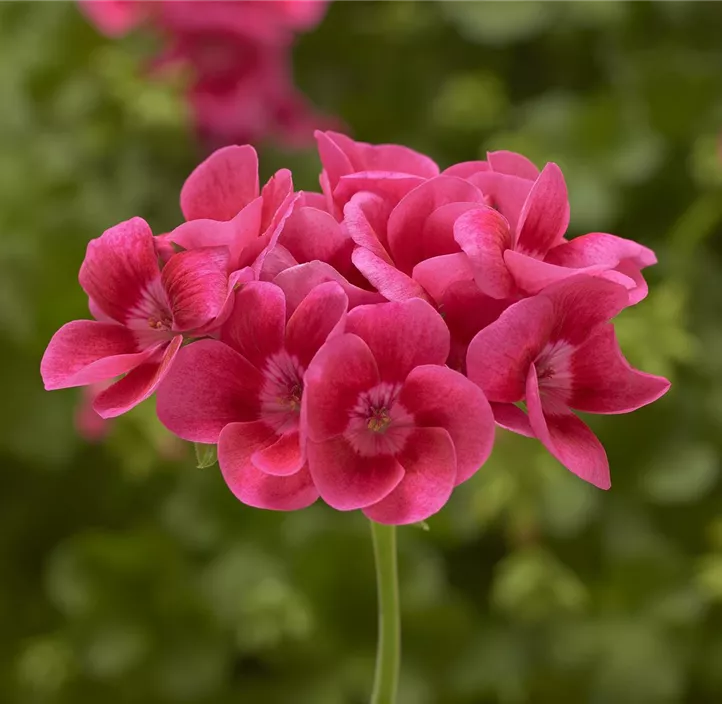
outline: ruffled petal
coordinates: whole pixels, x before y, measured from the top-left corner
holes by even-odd
[[[280,436],[273,443],[255,451],[251,457],[252,464],[261,471],[274,476],[284,477],[294,474],[300,470],[305,463],[305,454],[302,450],[298,431],[293,431]]]
[[[353,263],[360,272],[379,293],[390,301],[403,301],[412,298],[428,299],[426,292],[416,281],[367,249],[359,248],[353,251],[352,259]]]

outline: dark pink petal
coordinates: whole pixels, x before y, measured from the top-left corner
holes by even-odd
[[[495,421],[498,425],[506,430],[519,434],[526,437],[535,437],[528,416],[522,409],[515,405],[510,403],[490,403],[493,412]]]
[[[444,364],[448,356],[450,344],[448,330],[442,318],[431,305],[420,299],[416,298],[405,301],[357,307],[347,315],[346,330],[360,337],[368,345],[378,365],[381,380],[396,383],[402,383],[414,367],[426,364]]]
[[[328,341],[313,359],[304,377],[302,424],[307,427],[309,437],[319,442],[344,433],[348,425],[351,411],[356,406],[360,394],[376,386],[380,381],[378,368],[371,351],[364,341],[355,335],[345,334]]]
[[[292,175],[289,170],[284,168],[276,172],[263,187],[261,194],[263,206],[260,231],[264,232],[276,224],[279,210],[283,210],[285,204],[293,193],[293,186]]]
[[[628,290],[630,306],[635,305],[645,298],[648,293],[648,286],[641,272],[637,266],[629,260],[625,260],[618,265],[613,272],[608,272],[601,275],[605,278],[612,280],[618,280],[613,277],[614,273],[618,273],[634,282],[634,287]]]
[[[81,320],[68,323],[55,333],[45,352],[40,365],[41,373],[46,390],[52,390],[86,385],[113,378],[129,371],[145,362],[157,352],[161,342],[141,352],[135,334],[130,330],[118,324]]]
[[[461,178],[468,178],[480,172],[486,172],[491,170],[489,163],[486,161],[468,161],[456,164],[449,167],[442,172],[441,175],[448,176],[453,176]]]
[[[133,369],[121,379],[100,393],[94,401],[93,408],[104,419],[118,416],[128,411],[150,397],[166,377],[174,362],[183,340],[182,335],[176,335],[165,348],[161,361],[150,361]]]
[[[536,436],[559,462],[576,475],[588,482],[602,489],[609,489],[611,485],[608,460],[604,449],[597,437],[583,422],[572,413],[544,413],[543,402],[540,396],[536,370],[533,363],[529,368],[526,386],[526,400],[530,422]]]
[[[534,182],[527,179],[500,173],[489,171],[477,173],[469,177],[469,181],[479,188],[486,198],[486,204],[492,206],[502,214],[508,222],[515,244],[517,240],[519,219]]]
[[[338,269],[348,267],[353,247],[353,241],[336,220],[328,213],[314,208],[299,207],[288,217],[278,241],[290,252],[297,262],[323,261]]]
[[[317,352],[330,336],[343,332],[345,317],[348,307],[348,298],[339,284],[335,282],[329,282],[320,285],[312,290],[294,311],[287,323],[285,337],[285,346],[288,352],[297,358],[302,368],[306,369]]]
[[[393,264],[390,256],[387,251],[386,226],[391,210],[389,203],[379,196],[368,192],[360,192],[353,196],[344,208],[344,223],[350,236],[358,246],[368,250],[389,264]]]
[[[297,266],[299,262],[292,255],[284,246],[277,244],[268,254],[265,258],[259,280],[264,281],[272,281],[283,271],[294,266]]]
[[[255,198],[259,195],[258,160],[255,149],[249,145],[224,147],[213,153],[190,174],[181,191],[181,209],[186,220],[206,219],[217,220],[230,220]]]
[[[239,261],[239,266],[250,266],[256,276],[259,277],[264,265],[265,259],[277,244],[286,222],[292,213],[300,196],[296,194],[291,194],[278,209],[271,224],[264,234],[243,251]]]
[[[299,203],[302,206],[307,207],[311,207],[328,212],[327,207],[327,198],[321,193],[303,191]]]
[[[357,142],[358,152],[357,160],[352,159],[355,171],[391,171],[419,176],[426,178],[432,178],[439,175],[439,169],[435,162],[428,157],[405,146],[390,144],[373,145]]]
[[[548,163],[535,181],[520,214],[517,229],[518,235],[515,247],[518,251],[533,255],[544,255],[554,246],[561,242],[569,224],[569,204],[566,186],[562,172],[556,164]]]
[[[570,371],[573,380],[572,395],[568,406],[585,412],[606,414],[627,413],[653,402],[662,396],[669,388],[670,382],[663,378],[633,369],[624,357],[618,344],[612,323],[604,324],[579,348],[572,354]]]
[[[588,266],[582,269],[576,269],[553,265],[522,253],[511,250],[507,250],[504,254],[504,262],[516,285],[520,290],[533,295],[552,285],[574,276],[584,275],[591,276],[602,274],[606,269],[603,265]],[[628,284],[627,288],[634,288],[634,282],[630,279],[623,278],[624,283]]]
[[[283,347],[286,319],[286,304],[283,292],[277,285],[267,282],[251,282],[236,293],[234,309],[221,330],[221,340],[232,347],[241,354],[252,364],[262,371],[269,358],[280,351]]]
[[[404,471],[403,479],[392,491],[379,501],[364,509],[364,514],[370,519],[380,523],[398,525],[412,523],[424,520],[438,511],[446,504],[454,487],[456,475],[456,458],[452,439],[446,431],[440,428],[417,428],[410,435],[402,452],[397,458]]]
[[[299,471],[305,463],[305,453],[301,451],[299,433],[295,431],[284,434],[271,444],[255,451],[251,457],[252,464],[261,471],[274,476],[288,476]]]
[[[545,259],[549,262],[561,266],[579,268],[600,264],[613,269],[622,261],[629,260],[639,268],[649,267],[658,261],[653,251],[633,241],[604,233],[590,233],[561,244],[551,249]]]
[[[551,334],[551,340],[564,340],[574,346],[583,343],[597,326],[613,318],[627,306],[629,297],[626,289],[617,283],[598,277],[579,276],[571,278],[549,287],[540,295],[549,299],[554,307],[555,326]]]
[[[196,329],[213,320],[220,314],[228,295],[228,274],[229,252],[227,247],[210,247],[206,248],[181,252],[173,256],[162,270],[162,283],[167,295],[173,317],[173,329],[180,332]]]
[[[339,283],[346,293],[349,301],[349,309],[361,305],[380,302],[385,300],[380,294],[362,289],[349,283],[346,279],[328,264],[318,261],[314,261],[296,266],[283,271],[274,279],[274,283],[282,288],[286,296],[288,311],[294,310],[312,289],[322,283],[333,281]]]
[[[455,485],[465,481],[475,473],[487,459],[492,449],[494,438],[494,419],[489,403],[481,390],[461,374],[443,366],[423,365],[412,370],[404,384],[399,397],[399,403],[413,415],[416,425],[425,428],[442,428],[450,434],[456,453],[456,472]],[[398,460],[405,466],[403,459]]]
[[[409,276],[405,274],[369,250],[358,248],[353,251],[352,260],[354,265],[380,294],[390,301],[402,301],[412,298],[428,298],[423,288]]]
[[[491,208],[478,208],[468,212],[457,220],[454,227],[454,237],[468,258],[475,275],[475,280],[481,291],[492,297],[500,299],[511,297],[516,291],[516,285],[504,259],[504,255],[512,246],[512,237],[507,220],[498,212]]]
[[[445,293],[450,286],[459,282],[473,281],[473,270],[466,254],[462,253],[455,253],[431,258],[419,263],[413,269],[412,278],[419,283],[434,301],[440,305]]]
[[[307,448],[309,470],[321,498],[332,507],[338,510],[352,510],[362,508],[378,502],[389,494],[404,477],[404,470],[394,457],[388,455],[366,456],[359,455],[342,435],[322,442],[308,441]]]
[[[495,299],[483,294],[473,281],[460,281],[452,284],[446,289],[440,301],[439,309],[451,334],[451,350],[447,365],[465,374],[468,345],[477,333],[498,319],[502,312],[508,308],[512,301]]]
[[[310,505],[319,497],[306,466],[290,476],[274,476],[262,471],[254,466],[251,459],[254,453],[270,444],[275,436],[272,430],[260,421],[231,423],[222,430],[218,443],[218,458],[221,471],[228,487],[241,502],[252,507],[274,510],[297,510]]]
[[[467,372],[469,379],[478,385],[492,402],[514,403],[523,399],[528,369],[546,345],[555,323],[554,308],[549,300],[540,296],[519,301],[504,311],[498,319],[480,331],[470,343],[467,355]]]
[[[171,370],[159,388],[157,394],[157,414],[162,423],[175,434],[184,439],[198,442],[215,443],[224,426],[235,421],[248,421],[256,419],[259,409],[259,397],[263,380],[258,370],[239,354],[223,343],[216,340],[200,340],[182,348],[178,354]]]
[[[489,165],[492,171],[520,177],[524,179],[536,180],[539,174],[539,169],[529,160],[520,154],[513,152],[504,150],[500,150],[486,153]]]
[[[82,287],[104,313],[119,322],[125,323],[136,305],[143,299],[147,292],[160,277],[160,273],[151,230],[147,223],[140,218],[133,218],[105,231],[101,237],[89,242],[85,259],[80,269],[79,280]]]
[[[420,236],[428,217],[437,209],[447,204],[456,202],[483,203],[483,197],[479,190],[467,181],[458,178],[446,176],[439,176],[425,182],[406,195],[393,210],[388,221],[388,240],[391,255],[399,269],[410,274],[414,266],[425,258],[423,241]],[[451,253],[442,251],[437,254]]]

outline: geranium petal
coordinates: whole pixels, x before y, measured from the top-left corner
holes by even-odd
[[[133,218],[105,231],[101,237],[90,241],[79,275],[80,284],[88,295],[106,315],[124,324],[132,314],[134,309],[159,280],[160,272],[151,229],[142,218]]]
[[[160,362],[148,362],[131,370],[121,379],[99,394],[94,401],[93,408],[103,418],[115,417],[128,411],[151,396],[161,383],[171,369],[182,342],[182,335],[177,335],[169,343],[165,349]]]
[[[217,220],[230,220],[235,216],[250,202],[259,195],[258,160],[255,149],[251,145],[225,147],[214,152],[191,173],[182,188],[180,197],[181,209],[186,220],[206,219]]]
[[[670,383],[667,379],[633,369],[624,357],[617,341],[613,325],[609,323],[603,325],[579,348],[572,354],[570,372],[573,378],[572,395],[569,401],[569,406],[581,411],[605,414],[627,413],[649,404],[661,397],[669,389]]]
[[[467,355],[467,377],[478,385],[492,402],[514,403],[523,399],[528,369],[547,343],[555,322],[553,304],[543,297],[534,297],[517,302],[504,311],[497,320],[480,331],[470,343]]]
[[[544,412],[535,366],[530,365],[526,387],[526,400],[530,422],[536,436],[559,462],[576,475],[601,489],[609,489],[611,485],[608,460],[604,449],[597,437],[583,422],[572,413]]]
[[[291,475],[299,471],[305,463],[305,453],[301,450],[299,431],[293,431],[280,436],[273,443],[255,451],[251,457],[252,464],[258,469],[270,475],[282,477]]]
[[[337,510],[352,510],[362,508],[378,502],[385,497],[397,486],[404,476],[404,470],[394,457],[388,455],[370,456],[363,456],[357,453],[342,435],[322,442],[308,441],[307,448],[309,469],[315,485],[324,501]]]
[[[463,281],[473,281],[474,273],[468,257],[465,253],[461,252],[426,259],[415,266],[411,277],[419,283],[434,301],[440,305],[446,290],[453,284]]]
[[[348,268],[353,247],[353,241],[336,220],[328,213],[311,207],[298,207],[288,218],[279,237],[279,243],[284,246],[299,263],[317,260],[326,262],[338,269]]]
[[[505,150],[487,152],[488,162],[492,171],[503,173],[534,181],[539,176],[539,169],[528,159],[522,155],[517,153]]]
[[[259,411],[259,395],[264,382],[258,370],[234,350],[218,340],[200,340],[182,348],[178,354],[172,368],[158,389],[156,407],[158,417],[167,428],[183,439],[206,443],[216,443],[223,427],[232,422],[255,420]]]
[[[379,305],[357,307],[347,315],[346,331],[359,336],[369,347],[378,365],[381,380],[396,383],[402,383],[413,368],[423,364],[444,364],[448,356],[450,343],[448,330],[442,318],[431,305],[420,299],[416,298],[401,302],[393,302]]]
[[[504,429],[526,437],[535,437],[528,415],[522,409],[515,405],[510,403],[490,403],[494,416],[495,422]]]
[[[377,289],[380,294],[390,301],[402,301],[412,298],[428,299],[427,294],[421,285],[395,267],[376,255],[370,250],[358,248],[353,251],[352,261],[361,274]]]
[[[416,425],[425,428],[442,428],[450,434],[456,453],[456,484],[465,481],[475,473],[487,459],[492,449],[494,438],[494,419],[489,403],[481,390],[461,374],[445,367],[430,365],[423,365],[412,370],[406,380],[399,396],[399,403],[413,415]]]
[[[391,210],[389,203],[379,196],[369,192],[361,192],[354,195],[344,207],[344,224],[350,236],[356,245],[368,250],[391,266],[393,263],[387,249],[386,227]]]
[[[404,471],[403,479],[391,492],[378,502],[364,509],[364,514],[370,519],[380,523],[398,525],[422,521],[439,511],[447,502],[454,487],[456,475],[456,457],[452,440],[447,431],[440,428],[417,428],[411,433],[402,452],[397,458]]]

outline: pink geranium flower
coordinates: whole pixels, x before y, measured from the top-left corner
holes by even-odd
[[[580,276],[550,287],[540,294],[513,304],[493,323],[479,332],[469,345],[467,363],[468,377],[479,386],[493,403],[497,422],[508,429],[538,438],[557,459],[575,474],[598,487],[606,489],[610,486],[609,467],[605,451],[596,436],[571,410],[604,414],[627,413],[655,401],[667,391],[669,383],[666,379],[634,370],[621,354],[610,320],[629,304],[629,295],[624,287],[604,279]],[[525,402],[526,414],[514,404]]]
[[[574,275],[585,274],[599,276],[618,282],[630,290],[630,303],[636,303],[646,297],[647,287],[640,270],[657,262],[652,250],[634,242],[608,234],[592,233],[567,241],[565,235],[569,222],[569,205],[566,185],[561,171],[556,164],[550,163],[532,180],[532,165],[526,166],[519,156],[506,152],[502,165],[515,173],[504,173],[485,169],[472,174],[468,179],[482,190],[494,208],[480,209],[468,213],[455,224],[454,237],[470,260],[477,284],[484,293],[502,299],[535,294],[549,285]],[[460,169],[451,168],[446,172],[459,173]]]
[[[52,338],[41,362],[41,373],[47,390],[94,384],[125,375],[96,396],[93,408],[104,418],[118,416],[150,396],[168,371],[185,336],[206,329],[226,310],[229,297],[228,250],[224,247],[209,247],[173,255],[161,271],[150,227],[141,218],[135,218],[109,229],[99,238],[90,242],[79,276],[80,283],[89,298],[91,310],[96,319],[74,321],[63,326]]]
[[[485,396],[462,375],[444,366],[449,350],[449,334],[441,317],[424,301],[415,299],[404,302],[357,307],[347,315],[346,333],[327,342],[306,371],[302,419],[308,433],[307,451],[310,473],[323,500],[339,510],[361,509],[373,520],[384,523],[400,524],[423,520],[443,507],[455,486],[469,478],[485,461],[492,448],[494,430],[493,417]]]
[[[206,443],[218,443],[219,463],[228,486],[242,502],[257,507],[281,510],[294,510],[311,504],[318,496],[306,464],[304,429],[300,421],[301,402],[305,392],[304,374],[314,356],[326,340],[342,330],[348,303],[343,290],[336,283],[326,283],[313,289],[295,308],[288,305],[282,288],[268,282],[254,282],[243,287],[237,294],[233,313],[221,330],[220,340],[203,340],[184,347],[158,393],[157,408],[159,418],[170,430],[185,439]]]

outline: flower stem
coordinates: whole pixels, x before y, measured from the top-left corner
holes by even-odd
[[[401,643],[400,608],[397,563],[396,527],[372,522],[371,527],[376,567],[378,596],[378,641],[375,678],[371,704],[395,704],[397,693],[400,665]]]

